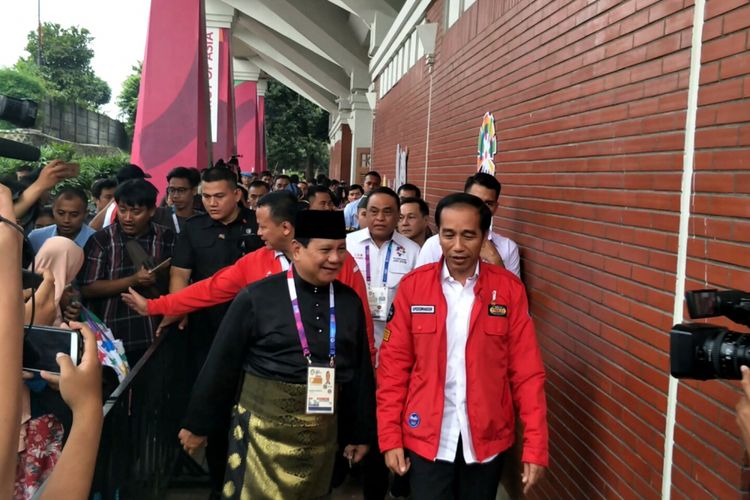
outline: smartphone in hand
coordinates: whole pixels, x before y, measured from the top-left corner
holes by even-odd
[[[59,374],[59,367],[56,360],[57,353],[69,354],[74,364],[78,365],[83,354],[83,339],[80,331],[67,329],[33,325],[24,327],[23,360],[23,370],[35,372],[46,371],[52,373]]]

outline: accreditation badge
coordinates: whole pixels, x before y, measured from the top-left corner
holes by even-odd
[[[307,386],[306,409],[306,414],[334,414],[335,379],[335,368],[323,365],[309,365],[307,372]]]
[[[372,286],[368,288],[368,300],[373,320],[380,321],[386,321],[388,314],[387,300],[388,296],[388,287],[384,285],[385,286]]]

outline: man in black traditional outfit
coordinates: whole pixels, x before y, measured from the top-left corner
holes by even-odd
[[[245,288],[236,297],[222,323],[194,388],[184,425],[179,435],[183,447],[190,452],[204,445],[222,410],[235,401],[239,381],[242,387],[233,412],[229,450],[223,494],[225,498],[277,499],[314,499],[326,496],[329,490],[337,443],[349,443],[343,454],[352,462],[358,462],[367,452],[375,431],[374,381],[362,304],[355,291],[335,280],[346,258],[345,227],[342,212],[302,211],[297,216],[293,254],[294,265],[287,271],[269,277]],[[337,436],[337,418],[342,418],[341,436]]]

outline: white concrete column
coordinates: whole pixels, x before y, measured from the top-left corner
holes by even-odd
[[[351,109],[348,121],[352,134],[351,169],[351,179],[357,179],[360,159],[357,150],[361,148],[366,148],[370,149],[372,145],[372,133],[373,113],[371,109],[367,98],[365,89],[357,89],[351,93],[350,100]]]

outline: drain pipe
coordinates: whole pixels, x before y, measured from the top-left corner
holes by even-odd
[[[694,8],[688,91],[683,160],[683,168],[681,189],[677,263],[673,316],[673,324],[682,322],[683,316],[690,209],[693,185],[696,119],[697,115],[700,71],[701,67],[702,36],[704,20],[705,0],[696,0]],[[669,379],[664,449],[661,499],[670,500],[671,494],[675,423],[679,381],[670,375]]]

